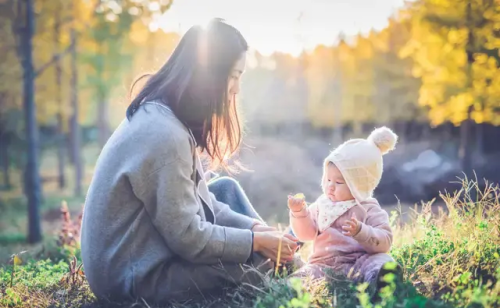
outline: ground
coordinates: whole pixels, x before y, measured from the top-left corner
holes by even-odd
[[[392,208],[386,208],[391,214],[391,222],[395,233],[394,246],[390,254],[403,266],[405,282],[386,289],[379,307],[500,307],[500,189],[491,183],[472,200],[470,192],[478,190],[474,182],[463,182],[463,188],[449,195],[443,195],[437,200],[444,210],[440,211],[433,203],[424,203],[414,213],[403,218]],[[84,199],[72,197],[72,185],[71,180],[67,189],[59,191],[53,183],[45,187],[45,201],[42,211],[45,236],[44,243],[33,246],[24,245],[26,226],[24,202],[17,191],[6,193],[2,192],[0,210],[0,261],[0,307],[105,307],[114,305],[97,301],[90,292],[80,265],[78,246],[71,238],[71,229],[61,233],[61,226],[70,222],[61,218],[60,203],[66,200],[74,221]],[[373,307],[363,285],[353,285],[341,279],[333,283],[309,284],[305,281],[288,280],[284,277],[274,277],[264,276],[265,284],[258,288],[228,290],[227,295],[203,302],[177,303],[172,307],[277,307]],[[140,301],[128,307],[153,307],[151,303]],[[88,150],[85,157],[89,160],[96,155],[96,151]],[[86,184],[91,176],[91,170],[86,171]],[[44,166],[51,165],[55,162],[45,161]],[[63,243],[56,243],[60,234]],[[412,212],[405,206],[403,211]],[[277,217],[275,221],[283,221]]]

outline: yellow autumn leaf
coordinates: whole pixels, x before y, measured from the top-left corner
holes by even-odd
[[[302,193],[298,193],[294,195],[294,198],[303,199],[305,199],[305,195]]]
[[[13,260],[13,264],[16,265],[21,265],[23,261],[22,260],[18,255],[14,255]]]

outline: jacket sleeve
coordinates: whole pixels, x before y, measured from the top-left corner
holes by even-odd
[[[238,213],[234,211],[226,204],[222,202],[217,201],[214,194],[210,192],[210,196],[211,200],[214,210],[214,214],[216,218],[216,222],[218,225],[236,228],[241,229],[251,229],[257,221],[245,215]]]
[[[195,184],[191,177],[194,166],[192,160],[191,146],[188,140],[182,140],[169,147],[175,159],[170,160],[150,174],[143,180],[144,184],[138,194],[155,227],[162,236],[170,249],[189,262],[211,264],[223,261],[242,263],[246,262],[252,251],[252,231],[216,225],[201,220],[199,213],[200,207],[195,194]]]
[[[354,236],[354,237],[363,248],[369,253],[386,253],[390,251],[392,245],[393,237],[387,212],[378,206],[374,206],[367,210],[367,214],[366,221],[361,225],[361,229],[358,234]]]
[[[309,241],[314,240],[318,232],[318,229],[316,221],[317,211],[316,203],[314,203],[308,207],[303,208],[300,212],[295,212],[289,211],[289,216],[292,230],[297,238],[301,241]]]

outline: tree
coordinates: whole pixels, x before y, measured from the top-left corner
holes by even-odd
[[[96,8],[93,13],[91,28],[85,31],[86,36],[84,50],[82,56],[83,60],[87,65],[88,71],[86,83],[89,88],[94,89],[94,98],[97,102],[96,114],[99,133],[99,145],[103,147],[110,133],[108,125],[108,102],[110,93],[121,82],[121,78],[130,68],[129,64],[133,62],[133,55],[126,48],[129,33],[134,22],[139,20],[148,25],[160,17],[162,13],[170,7],[171,1],[164,0],[152,3],[142,0],[126,0],[119,3],[115,1],[104,1],[94,2]]]
[[[64,168],[65,168],[65,132],[64,128],[65,118],[65,110],[63,96],[63,85],[62,81],[63,73],[63,64],[61,59],[58,59],[55,64],[55,84],[57,88],[56,93],[56,99],[58,108],[57,117],[58,147],[57,153],[58,161],[58,180],[59,188],[64,188],[66,183]],[[63,5],[58,5],[55,15],[54,30],[54,54],[57,54],[61,52],[61,31],[62,19]]]
[[[20,42],[20,52],[22,60],[23,74],[23,104],[25,112],[26,137],[27,141],[27,164],[25,174],[25,192],[28,198],[28,216],[29,220],[28,229],[28,243],[34,243],[39,242],[42,238],[40,222],[39,209],[41,201],[41,186],[38,167],[38,150],[39,145],[38,134],[38,130],[36,118],[36,107],[34,99],[35,90],[34,86],[35,76],[35,70],[33,64],[33,52],[32,43],[34,32],[34,26],[35,18],[32,0],[18,1],[20,28],[19,30]]]
[[[68,128],[67,122],[68,110],[69,87],[67,82],[69,74],[68,56],[71,49],[69,38],[69,27],[71,23],[71,13],[68,1],[60,0],[48,1],[35,1],[37,16],[36,22],[37,30],[34,36],[34,63],[44,63],[40,66],[44,70],[38,70],[35,87],[36,87],[35,100],[37,104],[37,122],[46,127],[53,127],[54,131],[53,139],[41,140],[41,149],[52,148],[57,148],[57,180],[60,188],[64,187],[66,183],[65,171]]]
[[[352,124],[354,135],[361,136],[363,129],[363,125],[369,123],[391,123],[395,125],[397,121],[409,121],[417,118],[421,121],[425,121],[424,112],[417,104],[420,82],[411,73],[413,62],[409,59],[401,59],[398,54],[409,37],[408,22],[403,18],[390,20],[388,27],[379,32],[372,31],[367,35],[358,35],[349,44],[342,35],[338,40],[338,44],[331,47],[319,46],[308,56],[307,75],[309,90],[308,104],[310,120],[315,127],[333,128],[333,139],[336,144],[342,139],[341,133],[343,125]]]
[[[338,97],[334,98],[335,92],[331,86],[331,82],[334,72],[339,69],[335,60],[336,53],[334,49],[324,46],[317,46],[311,54],[307,58],[307,67],[305,72],[309,91],[308,92],[307,112],[309,120],[314,128],[330,128],[337,124],[334,121],[335,105],[333,101],[342,99]]]
[[[78,16],[78,6],[72,4],[73,12],[73,24],[70,31],[71,46],[71,99],[72,113],[70,121],[72,140],[72,149],[71,153],[75,168],[75,189],[74,194],[81,197],[82,191],[81,183],[83,175],[83,165],[81,155],[81,132],[79,122],[78,85],[77,53],[77,43],[76,20],[76,16]]]
[[[401,52],[401,56],[412,58],[415,65],[413,71],[414,75],[422,80],[419,103],[429,109],[429,117],[431,124],[436,125],[448,121],[461,126],[460,158],[464,172],[470,172],[471,158],[470,130],[472,122],[478,123],[489,122],[496,125],[500,124],[498,115],[500,106],[499,75],[500,58],[498,36],[498,21],[500,14],[500,7],[496,0],[443,0],[437,1],[421,0],[413,3],[409,8],[412,22],[411,38]]]
[[[41,202],[42,191],[39,170],[39,153],[40,147],[38,131],[37,110],[35,86],[35,80],[46,72],[66,54],[67,50],[52,55],[47,61],[35,68],[34,62],[34,47],[37,38],[35,28],[35,24],[37,20],[34,13],[34,5],[42,5],[41,1],[34,4],[33,0],[25,0],[21,1],[8,1],[6,9],[13,13],[9,15],[12,26],[14,41],[16,41],[15,48],[20,58],[23,76],[23,105],[26,140],[27,155],[24,176],[24,191],[28,200],[28,242],[33,243],[40,241],[42,237],[41,231],[39,210]],[[45,25],[45,20],[40,18],[44,22],[40,25]]]
[[[21,93],[20,81],[22,80],[22,74],[17,55],[17,47],[14,35],[12,30],[15,26],[14,21],[11,17],[13,8],[11,3],[7,2],[0,3],[0,102],[0,163],[3,176],[3,187],[8,189],[12,186],[10,174],[12,150],[15,146],[20,144],[22,129],[19,124],[22,123],[19,118],[21,114],[21,101],[19,97]]]
[[[408,123],[412,121],[427,123],[426,111],[418,105],[418,92],[420,88],[420,80],[412,75],[413,61],[408,58],[402,59],[399,55],[400,50],[404,47],[410,37],[411,24],[402,12],[401,16],[396,16],[389,19],[389,23],[387,27],[375,35],[370,36],[375,50],[373,65],[375,73],[374,85],[375,91],[373,100],[376,111],[376,116],[374,121],[380,125],[390,125],[395,129],[399,128],[406,131],[406,129],[398,125],[400,123]]]

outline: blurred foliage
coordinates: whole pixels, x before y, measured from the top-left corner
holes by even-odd
[[[382,307],[480,307],[491,308],[500,306],[500,214],[499,185],[485,183],[484,189],[480,189],[481,183],[464,180],[461,189],[453,193],[440,196],[448,210],[433,215],[431,211],[432,203],[424,204],[421,209],[415,211],[412,220],[405,224],[401,223],[399,214],[393,212],[391,219],[395,242],[391,254],[404,269],[404,281],[398,281],[392,272],[384,277],[389,286],[382,288],[379,302],[373,302],[373,288],[367,284],[354,284],[342,276],[336,276],[331,282],[292,278],[285,271],[274,277],[270,274],[262,274],[263,284],[249,288],[244,286],[229,289],[221,297],[213,298],[208,297],[202,302],[191,300],[185,303],[175,303],[175,307],[239,307],[243,308],[292,307]],[[79,243],[74,236],[78,234],[80,218],[71,219],[64,203],[61,209],[61,226],[56,244],[55,238],[38,256],[33,256],[29,251],[13,254],[9,263],[0,267],[0,307],[81,307],[116,307],[120,304],[97,300],[90,289],[82,267]],[[142,300],[133,305],[139,307],[157,307]],[[303,249],[309,249],[311,244],[307,243]],[[385,266],[395,266],[393,262]]]
[[[250,118],[265,122],[290,122],[307,123],[317,128],[334,127],[350,123],[358,132],[364,124],[387,124],[413,120],[434,125],[450,122],[458,125],[466,119],[468,110],[472,107],[471,118],[478,123],[500,124],[500,54],[500,5],[498,0],[421,0],[410,2],[390,19],[385,29],[350,38],[340,35],[334,47],[321,46],[298,57],[277,53],[267,57],[254,53],[256,65],[250,68],[245,76],[242,98]],[[163,12],[170,7],[171,1],[130,0],[126,1],[36,1],[37,22],[34,43],[35,67],[44,69],[36,79],[37,118],[41,125],[54,125],[58,113],[68,120],[72,112],[70,102],[70,59],[64,55],[70,45],[70,29],[75,28],[78,33],[77,53],[78,59],[80,124],[93,125],[100,121],[113,127],[122,119],[123,114],[116,115],[115,110],[123,111],[127,101],[127,88],[138,74],[155,70],[166,60],[178,41],[179,35],[158,30],[157,23]],[[15,35],[15,0],[0,1],[0,81],[0,130],[20,134],[19,120],[12,121],[12,111],[22,108],[21,73]],[[61,84],[56,83],[56,65],[47,65],[59,53],[63,77]],[[473,53],[473,61],[467,61],[467,48]],[[64,131],[68,130],[68,121],[64,121]],[[60,94],[64,103],[57,103]],[[466,7],[470,2],[470,17]],[[54,30],[59,24],[59,34]]]
[[[406,11],[411,17],[412,32],[405,46],[400,51],[400,55],[405,58],[411,58],[414,62],[413,75],[423,81],[419,93],[419,104],[429,108],[429,118],[432,124],[437,125],[447,121],[459,124],[466,120],[469,108],[472,108],[471,117],[477,123],[487,122],[496,125],[500,125],[500,52],[500,2],[496,0],[460,0],[448,1],[423,0],[414,2]],[[468,59],[467,50],[473,56]]]

